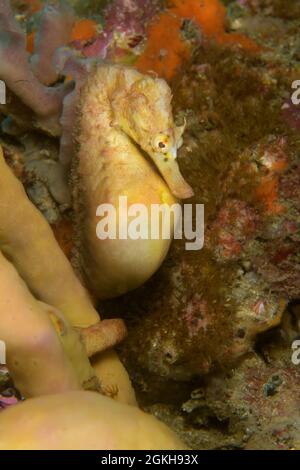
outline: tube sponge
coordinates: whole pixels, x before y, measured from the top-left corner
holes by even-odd
[[[61,84],[54,87],[50,87],[43,85],[49,81],[50,70],[52,70],[51,80],[56,70],[51,66],[52,55],[54,44],[50,47],[47,56],[41,60],[40,52],[44,50],[48,36],[44,30],[42,23],[37,46],[37,52],[33,60],[34,64],[33,69],[29,62],[29,56],[26,50],[26,36],[16,21],[12,12],[8,1],[3,1],[0,6],[0,77],[6,84],[8,88],[14,95],[14,102],[17,96],[22,103],[35,113],[35,127],[42,129],[52,135],[59,135],[60,132],[58,120],[62,109],[62,102],[65,95],[70,91],[68,86]],[[7,109],[12,116],[18,113],[11,113],[8,104],[1,108],[5,113]],[[57,37],[54,41],[60,43],[62,38]],[[28,124],[24,118],[24,123],[25,129]],[[39,80],[43,74],[44,78],[42,82]]]
[[[7,357],[7,364],[16,386],[20,391],[22,395],[27,397],[79,389],[81,385],[72,365],[64,351],[63,346],[53,328],[50,317],[46,314],[45,307],[33,297],[13,266],[0,252],[0,339],[6,343]]]
[[[1,30],[0,35],[0,77],[5,82],[9,89],[15,93],[35,114],[42,116],[46,116],[60,113],[64,92],[63,87],[47,87],[38,81],[34,75],[29,65],[27,53],[25,51],[22,33]]]
[[[182,450],[187,448],[169,428],[155,418],[134,407],[118,403],[109,398],[90,392],[71,392],[63,394],[41,397],[28,400],[2,412],[0,418],[0,449],[11,449],[42,450],[46,449],[73,450],[99,449],[116,450],[139,450],[143,449],[154,450],[165,449]]]
[[[69,262],[57,243],[50,227],[41,214],[29,200],[22,185],[6,164],[1,149],[0,154],[0,183],[1,189],[0,212],[0,248],[7,258],[11,260],[31,290],[38,298],[62,311],[66,318],[75,326],[82,327],[96,323],[100,320],[97,311],[93,308],[89,295],[75,275]]]
[[[30,60],[33,72],[40,82],[49,85],[53,83],[57,80],[58,76],[57,72],[52,61],[55,51],[66,44],[70,41],[75,18],[72,9],[66,4],[62,2],[58,6],[48,5],[42,11],[38,33],[35,37],[34,46],[34,54],[32,55]]]
[[[101,391],[101,387],[91,366],[88,357],[113,345],[125,336],[126,331],[122,320],[106,320],[86,329],[75,329],[69,324],[58,310],[34,298],[12,264],[0,253],[0,339],[5,342],[7,351],[7,363],[12,377],[16,386],[24,397],[28,397],[79,389],[87,389]]]
[[[61,314],[70,325],[79,328],[89,327],[99,323],[99,315],[92,303],[89,295],[76,276],[68,260],[58,245],[50,227],[42,215],[29,200],[21,183],[14,175],[6,163],[0,147],[0,184],[1,188],[0,209],[0,249],[7,259],[11,261],[34,295],[39,299],[52,306],[52,318]],[[91,354],[112,346],[124,338],[125,331],[121,320],[110,320],[109,324],[105,322],[102,329],[101,323],[88,331],[80,330],[75,341],[73,336],[60,335],[62,340],[67,340],[69,357],[73,358],[78,352],[81,336],[86,344],[86,352]],[[105,356],[98,354],[92,361],[104,390],[111,387],[118,387],[117,398],[130,403],[135,403],[135,396],[128,376],[123,366],[114,351],[109,351]],[[88,380],[89,374],[81,375],[81,383]],[[77,363],[76,367],[78,372],[80,367]],[[84,369],[88,371],[87,363]]]

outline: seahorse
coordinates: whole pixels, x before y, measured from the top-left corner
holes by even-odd
[[[77,219],[76,240],[80,265],[89,286],[98,298],[109,298],[120,295],[143,284],[160,266],[168,251],[171,239],[164,239],[160,234],[159,239],[110,239],[100,240],[95,233],[98,219],[96,215],[97,207],[102,204],[112,204],[116,209],[117,221],[122,208],[119,204],[119,196],[126,196],[128,206],[138,203],[143,204],[150,210],[152,204],[165,204],[172,206],[177,200],[192,197],[193,191],[181,174],[176,159],[177,149],[181,146],[184,126],[176,126],[173,119],[171,103],[172,95],[168,84],[162,79],[142,74],[133,68],[121,65],[112,65],[103,63],[94,65],[81,89],[77,110],[77,120],[73,133],[76,143],[75,155],[72,172],[74,213]],[[125,220],[126,214],[122,212],[120,220]]]

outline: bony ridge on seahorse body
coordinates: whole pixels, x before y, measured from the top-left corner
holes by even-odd
[[[73,184],[74,208],[77,219],[77,240],[80,263],[89,285],[98,298],[110,298],[120,295],[141,285],[156,271],[167,254],[171,240],[163,238],[161,234],[158,239],[112,239],[98,240],[96,233],[96,227],[99,220],[96,215],[97,207],[102,204],[111,204],[115,207],[118,221],[125,221],[127,214],[122,214],[119,196],[126,196],[128,207],[136,203],[145,205],[149,211],[152,204],[166,204],[170,206],[176,202],[176,198],[184,199],[193,196],[193,191],[181,175],[176,158],[176,152],[182,141],[183,127],[176,127],[172,116],[171,101],[172,97],[170,88],[164,80],[143,75],[133,68],[117,65],[98,64],[89,74],[81,90],[78,111],[78,119],[75,129],[75,137],[77,144],[77,154],[73,173],[76,177]],[[152,161],[148,161],[144,154],[148,155]],[[154,162],[160,173],[153,167]]]

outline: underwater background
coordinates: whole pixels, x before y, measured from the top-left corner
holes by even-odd
[[[300,104],[294,98],[300,85],[300,2],[296,0],[70,0],[66,1],[12,0],[10,13],[6,2],[0,2],[0,79],[6,83],[6,101],[0,105],[1,122],[0,141],[2,148],[0,186],[0,248],[4,258],[0,282],[10,301],[20,295],[4,269],[6,260],[13,264],[35,298],[54,307],[48,315],[84,390],[95,390],[115,400],[138,403],[141,408],[167,424],[190,449],[300,449],[300,366],[295,358],[296,341],[300,338]],[[186,251],[184,239],[146,249],[134,243],[122,248],[113,244],[98,252],[94,234],[94,200],[112,201],[120,189],[135,201],[136,194],[147,201],[165,192],[168,204],[175,197],[191,204],[205,204],[205,246],[199,251]],[[39,326],[24,315],[17,318],[2,313],[0,331],[8,346],[8,366],[0,366],[0,406],[4,413],[22,399],[76,388],[73,375],[56,351],[23,339],[26,330],[32,339]],[[181,178],[174,178],[175,191],[156,161],[148,163],[148,142],[164,124],[165,114],[174,135]],[[135,144],[149,167],[116,159]],[[132,66],[140,79],[149,74],[150,79],[126,95],[124,90],[135,81]],[[0,313],[8,311],[0,290]],[[97,160],[96,145],[107,159]],[[21,182],[33,208],[26,205]],[[38,366],[32,364],[32,350],[38,359]],[[113,345],[120,359],[110,355]],[[155,164],[163,176],[160,182]],[[109,364],[102,369],[102,357]],[[97,64],[103,67],[97,76]],[[103,320],[98,324],[97,311]]]

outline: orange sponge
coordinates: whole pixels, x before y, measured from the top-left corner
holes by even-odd
[[[174,75],[176,71],[183,61],[190,56],[190,49],[188,45],[182,37],[180,30],[183,19],[190,19],[200,26],[202,33],[207,36],[214,39],[218,44],[231,44],[235,43],[248,50],[255,52],[259,50],[258,45],[249,38],[240,34],[225,32],[226,9],[220,0],[173,0],[170,8],[164,12],[155,17],[148,27],[147,34],[148,39],[144,52],[138,59],[135,65],[141,72],[156,71],[158,75],[170,80]]]

